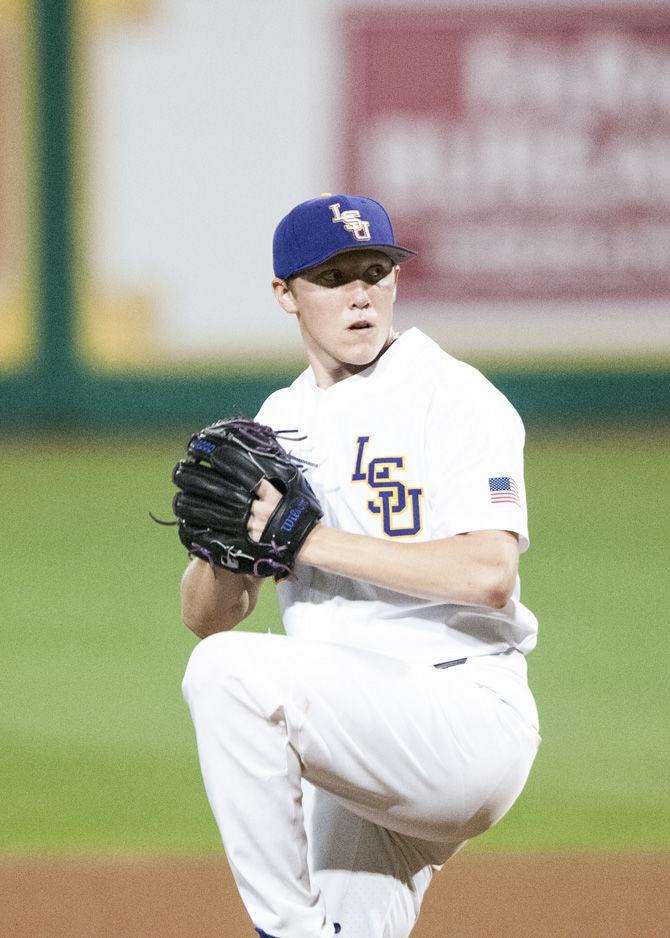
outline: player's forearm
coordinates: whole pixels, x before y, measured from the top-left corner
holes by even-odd
[[[474,604],[502,608],[509,600],[515,585],[518,563],[518,546],[514,535],[498,531],[476,532],[438,540],[416,543],[398,543],[318,525],[308,537],[299,555],[300,562],[342,575],[425,599],[465,604]]]
[[[212,567],[204,561],[195,558],[187,568],[183,576],[181,586],[181,603],[182,619],[185,625],[199,637],[203,638],[213,633],[232,629],[250,614],[254,609],[260,585],[254,578],[230,572],[220,567]]]

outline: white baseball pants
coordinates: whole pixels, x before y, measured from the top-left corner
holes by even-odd
[[[239,892],[254,925],[276,938],[332,938],[339,922],[341,938],[404,938],[411,933],[434,869],[443,864],[466,840],[486,830],[507,812],[523,788],[539,744],[534,703],[525,681],[525,661],[514,651],[524,670],[520,671],[508,654],[469,661],[445,670],[413,665],[368,651],[280,636],[227,631],[207,638],[194,648],[182,686],[194,722],[203,780]]]

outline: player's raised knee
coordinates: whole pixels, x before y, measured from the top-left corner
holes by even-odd
[[[188,697],[188,691],[192,691],[214,681],[220,681],[230,670],[237,655],[236,648],[239,644],[239,634],[223,632],[214,634],[200,641],[194,648],[190,656],[186,669],[182,685],[183,692]]]
[[[231,678],[238,680],[246,675],[252,676],[262,674],[264,670],[264,662],[272,660],[272,651],[266,647],[268,636],[244,632],[223,632],[214,634],[199,642],[192,651],[184,676],[182,687],[185,696],[210,685],[223,686]]]

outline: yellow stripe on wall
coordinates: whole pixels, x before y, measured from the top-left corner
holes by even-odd
[[[143,19],[154,11],[155,0],[81,0],[80,4],[82,13],[90,23],[105,24],[116,22],[126,22]]]
[[[36,288],[35,209],[36,149],[35,114],[36,64],[32,4],[15,0],[0,0],[0,126],[4,130],[0,136],[0,372],[17,371],[34,360],[36,347]]]
[[[155,305],[150,296],[139,291],[134,294],[127,292],[114,294],[110,291],[86,290],[83,314],[80,321],[78,350],[90,365],[103,369],[122,370],[129,368],[160,365],[155,337],[155,326],[156,320]]]

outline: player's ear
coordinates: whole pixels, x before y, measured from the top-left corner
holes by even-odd
[[[295,297],[287,281],[275,276],[272,281],[272,288],[275,298],[284,311],[290,314],[298,314],[298,307]]]
[[[400,271],[400,266],[396,265],[393,272],[394,274],[394,281],[393,300],[395,303],[397,293],[397,289]]]

